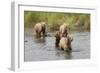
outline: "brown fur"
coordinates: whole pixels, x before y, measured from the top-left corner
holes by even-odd
[[[67,37],[68,31],[67,32],[67,27],[64,23],[63,25],[61,25],[59,29],[60,33],[60,37]]]
[[[59,48],[65,51],[71,51],[72,50],[71,43],[71,39],[68,37],[62,37],[59,42]]]
[[[45,28],[45,22],[39,22],[41,23],[37,23],[34,27],[36,33],[36,37],[41,37],[41,35],[42,33],[44,37],[45,35],[46,26]]]
[[[55,38],[56,36],[55,46],[58,47],[59,47],[60,36],[60,32],[58,31],[56,31]]]
[[[61,37],[67,37],[68,33],[67,31],[67,27],[66,24],[64,24],[60,26],[59,31],[56,31],[55,38],[56,36],[56,40],[55,45],[57,47],[59,47],[59,42]]]

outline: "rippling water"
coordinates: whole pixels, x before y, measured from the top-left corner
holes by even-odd
[[[76,59],[86,59],[90,58],[90,32],[76,32],[72,33],[74,39],[72,43],[72,51],[71,53],[67,53],[61,50],[59,50],[56,48],[55,47],[55,38],[53,34],[54,33],[47,33],[51,36],[44,37],[46,38],[37,39],[30,33],[32,32],[27,33],[29,34],[25,33],[25,42],[24,40],[25,44],[24,42],[25,50],[24,54],[25,58],[24,56],[25,59],[23,59],[27,62],[30,61],[42,61],[57,60],[62,60],[73,59],[71,60]]]

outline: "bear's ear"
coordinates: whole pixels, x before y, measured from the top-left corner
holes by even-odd
[[[73,40],[73,38],[71,38],[71,43]]]
[[[68,35],[67,37],[70,39],[71,43],[73,40],[73,36],[69,34]]]
[[[58,34],[53,35],[57,38],[58,36]]]
[[[70,39],[71,43],[73,40],[73,38],[71,36]]]

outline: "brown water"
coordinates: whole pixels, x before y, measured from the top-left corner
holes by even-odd
[[[48,33],[48,36],[44,38],[38,39],[36,39],[34,35],[33,36],[32,31],[26,30],[25,31],[25,42],[24,40],[25,48],[25,54],[24,52],[25,57],[24,58],[25,62],[34,61],[42,61],[57,60],[65,60],[69,59],[67,60],[71,59],[69,60],[78,59],[86,59],[90,58],[90,32],[76,32],[72,33],[74,39],[72,43],[72,52],[70,53],[65,52],[61,50],[59,50],[56,48],[55,47],[55,38],[53,33]]]

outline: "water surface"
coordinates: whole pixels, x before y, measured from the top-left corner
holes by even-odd
[[[69,60],[78,59],[86,59],[90,58],[90,32],[73,32],[72,34],[74,39],[72,43],[72,51],[71,53],[67,53],[61,50],[59,50],[56,48],[55,47],[55,40],[54,33],[51,33],[49,32],[47,37],[38,39],[34,38],[36,37],[32,34],[32,30],[27,30],[29,29],[25,30],[25,35],[24,39],[25,37],[24,45],[25,49],[24,47],[24,57],[25,55],[24,59],[26,62],[31,61],[42,61],[57,60],[65,60],[69,59],[67,60],[71,59]]]

